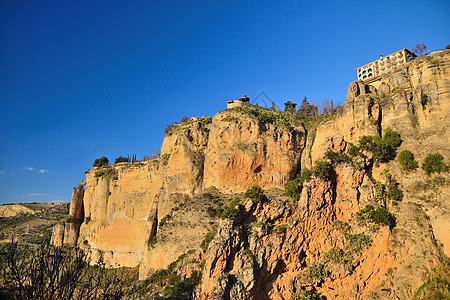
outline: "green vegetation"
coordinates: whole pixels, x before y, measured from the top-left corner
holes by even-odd
[[[325,180],[329,179],[331,168],[330,164],[325,160],[322,159],[317,161],[316,160],[315,164],[312,169],[312,175],[318,178]]]
[[[399,184],[395,178],[389,173],[387,169],[383,170],[383,175],[386,177],[387,181],[388,190],[387,194],[386,194],[389,199],[393,200],[394,205],[398,202],[402,201],[403,197],[403,191],[398,188]]]
[[[398,202],[402,201],[403,197],[404,196],[403,191],[398,188],[397,184],[393,184],[389,189],[387,196],[392,200]]]
[[[359,226],[370,226],[372,230],[376,230],[380,226],[388,226],[391,228],[395,226],[395,220],[391,214],[384,208],[380,206],[375,209],[372,205],[366,205],[365,207],[360,209],[360,210],[356,215],[356,220]]]
[[[326,277],[330,276],[330,272],[324,269],[324,265],[322,263],[318,263],[316,264],[310,264],[312,265],[308,266],[307,273],[307,277],[316,281],[320,281]]]
[[[165,154],[161,156],[161,160],[165,166],[166,164],[167,166],[170,156],[170,154]]]
[[[360,234],[346,234],[345,236],[349,243],[349,251],[352,253],[359,254],[364,249],[372,245],[372,240],[369,236],[362,233],[358,233]]]
[[[275,233],[282,235],[286,233],[287,229],[287,225],[279,225],[281,226],[277,226],[275,231],[277,232]]]
[[[212,232],[207,233],[205,237],[201,243],[201,245],[200,245],[203,250],[203,252],[206,252],[208,248],[210,243],[213,239],[216,234],[216,231],[212,231]]]
[[[429,273],[427,281],[419,288],[414,298],[418,300],[433,299],[437,300],[440,299],[450,299],[450,261],[444,261]]]
[[[143,295],[147,295],[148,292],[153,292],[152,295],[156,300],[161,293],[164,297],[183,298],[192,297],[195,289],[201,281],[202,275],[200,271],[193,270],[189,278],[182,279],[177,273],[175,269],[178,265],[182,264],[189,252],[182,255],[175,261],[170,264],[167,269],[159,270],[157,271],[147,279],[143,281],[138,294]],[[156,287],[163,291],[160,293],[156,292]]]
[[[158,225],[159,227],[163,227],[168,221],[172,219],[172,215],[171,214],[167,214],[167,215],[163,217],[160,221]]]
[[[219,208],[219,210],[217,214],[219,218],[223,219],[227,218],[233,220],[238,216],[240,211],[240,207],[242,206],[241,201],[242,200],[238,197],[237,197],[231,201],[221,212]]]
[[[72,216],[70,216],[70,215],[65,218],[65,223],[74,223],[76,220],[76,218]]]
[[[398,160],[402,167],[402,169],[408,172],[409,171],[414,171],[418,166],[418,162],[414,159],[414,155],[411,151],[407,150],[402,150],[404,151],[401,151],[398,157]]]
[[[325,299],[325,298],[319,295],[314,294],[312,291],[301,290],[300,292],[294,295],[292,295],[291,300],[318,300]]]
[[[185,116],[181,119],[180,123],[176,122],[171,123],[173,124],[168,124],[165,130],[164,129],[164,133],[167,137],[178,131],[186,129],[188,125],[193,124],[193,123],[198,121],[202,125],[200,129],[204,131],[208,130],[206,126],[212,122],[212,118],[210,117],[200,117],[197,121],[193,118],[189,118]]]
[[[430,61],[430,65],[431,63],[434,67],[435,66],[439,65],[439,60],[437,58],[432,58]]]
[[[338,154],[337,152],[330,150],[329,150],[325,152],[324,157],[330,161],[332,165],[334,165],[342,163],[347,163],[351,161],[350,157],[346,154],[344,153]]]
[[[440,176],[436,176],[436,177],[432,179],[428,179],[424,182],[420,181],[418,181],[414,184],[413,188],[418,191],[425,190],[430,190],[434,192],[434,193],[438,193],[439,191],[439,187],[444,186],[448,186],[449,182],[444,177]]]
[[[57,247],[53,246],[48,243],[42,243],[37,249],[33,247],[23,247],[14,240],[1,249],[0,262],[0,298],[14,299],[120,299],[124,294],[123,282],[124,276],[124,270],[107,270],[101,258],[96,263],[96,267],[90,267],[90,255],[77,248]]]
[[[251,199],[253,202],[254,203],[259,203],[267,200],[267,198],[260,187],[255,185],[248,189],[247,190],[242,197]]]
[[[243,114],[247,114],[251,115],[259,120],[260,122],[274,124],[285,128],[290,132],[294,130],[294,127],[290,124],[290,120],[287,116],[280,112],[273,111],[243,106],[245,107],[235,107],[226,110],[229,111],[235,111],[239,112]]]
[[[358,156],[362,158],[366,157],[365,156],[360,150],[359,147],[358,147],[353,144],[351,144],[349,151],[349,155],[352,157],[356,157]]]
[[[438,153],[433,153],[435,154],[430,154],[426,157],[422,163],[422,169],[427,173],[425,174],[430,175],[433,173],[439,173],[448,171],[448,166],[445,165],[443,160],[443,156],[442,155]]]
[[[422,106],[423,109],[425,109],[427,104],[428,104],[429,100],[429,98],[427,94],[423,93],[421,94],[421,98],[420,102]]]
[[[346,266],[346,268],[350,271],[352,270],[353,254],[357,254],[361,253],[364,249],[372,244],[372,240],[369,236],[362,233],[358,234],[352,234],[346,233],[345,237],[348,243],[345,251],[338,247],[332,249],[324,253],[323,258],[324,262],[326,263],[330,261],[336,263],[342,264]]]
[[[115,164],[123,162],[129,162],[129,159],[125,157],[120,156],[116,158],[114,162]]]
[[[91,216],[87,216],[89,217],[85,217],[85,223],[88,224],[91,220]]]
[[[381,162],[387,162],[395,156],[395,152],[401,144],[402,142],[400,135],[396,132],[387,127],[382,139],[378,136],[364,136],[360,138],[359,143],[360,144],[359,148],[367,151],[371,152],[374,160],[377,166]]]
[[[109,161],[107,157],[103,156],[103,157],[96,159],[95,160],[93,164],[94,167],[98,167],[107,166],[109,163]]]
[[[222,121],[231,122],[236,120],[238,119],[232,116],[228,116],[224,118],[223,117]]]
[[[309,169],[305,168],[301,173],[301,175],[297,174],[297,178],[287,184],[285,192],[285,195],[291,198],[296,201],[298,201],[303,188],[303,184],[308,181],[311,180],[312,173]]]
[[[96,171],[94,175],[97,179],[98,178],[106,176],[109,179],[117,175],[117,173],[114,168],[110,168],[105,170]]]

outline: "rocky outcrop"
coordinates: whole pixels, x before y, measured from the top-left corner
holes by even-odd
[[[279,197],[255,206],[249,200],[243,207],[241,222],[234,223],[229,221],[221,222],[217,234],[206,253],[202,284],[199,290],[198,299],[233,299],[237,295],[242,299],[289,299],[303,290],[322,295],[329,299],[411,299],[433,267],[439,263],[441,255],[433,234],[430,223],[415,204],[402,202],[395,229],[385,226],[373,231],[355,222],[355,214],[366,204],[375,202],[376,187],[366,171],[370,160],[358,159],[358,161],[335,165],[328,180],[314,178],[304,187],[299,202],[294,204],[287,198]],[[349,235],[357,236],[362,233],[372,241],[363,251],[349,250],[352,258],[344,262],[344,251],[339,258],[340,262],[328,261],[324,258],[327,252],[337,249],[347,249],[352,248]],[[347,153],[347,144],[340,135],[327,139],[325,150]],[[320,276],[310,270],[321,265],[325,268]],[[355,168],[353,163],[359,163],[362,168]],[[413,220],[418,217],[419,223]]]
[[[225,192],[242,192],[254,185],[264,186],[266,188],[283,188],[296,174],[305,140],[305,133],[302,127],[290,132],[282,127],[271,124],[265,124],[251,116],[230,111],[224,111],[214,116],[207,148],[205,163],[205,168],[203,184],[205,188],[213,186]]]
[[[426,56],[418,58],[388,73],[381,76],[378,90],[373,86],[360,81],[351,83],[347,90],[347,96],[344,105],[338,108],[336,114],[331,119],[317,126],[310,136],[307,147],[311,151],[303,154],[302,161],[305,166],[310,166],[323,155],[322,146],[325,140],[329,136],[337,134],[343,135],[346,141],[356,144],[361,136],[382,134],[384,130],[388,127],[399,132],[405,141],[403,146],[418,149],[442,149],[444,156],[450,154],[448,147],[450,140],[446,132],[449,122],[450,104],[448,100],[450,96],[450,77],[449,73],[450,61],[450,54],[448,50],[442,50]],[[425,152],[419,153],[419,158],[424,158]]]
[[[349,84],[345,103],[332,115],[309,127],[296,120],[276,120],[235,109],[219,112],[212,118],[193,118],[174,128],[165,136],[158,159],[134,163],[122,163],[86,171],[86,178],[73,192],[68,221],[54,229],[53,244],[77,244],[92,251],[94,260],[101,256],[109,266],[140,266],[140,279],[145,279],[156,270],[165,268],[188,250],[200,253],[202,239],[217,226],[217,233],[204,255],[203,279],[197,294],[197,299],[288,299],[302,291],[324,295],[329,299],[409,299],[426,278],[426,274],[442,259],[450,256],[450,239],[447,233],[450,223],[449,185],[442,184],[437,190],[433,185],[433,193],[416,189],[417,183],[429,180],[422,171],[404,173],[396,160],[375,167],[370,152],[363,157],[352,157],[340,163],[333,162],[327,178],[314,177],[304,186],[298,201],[285,197],[283,192],[287,184],[303,169],[310,168],[330,149],[343,157],[348,157],[350,147],[365,135],[382,135],[388,127],[399,132],[403,141],[398,151],[410,149],[419,162],[430,153],[439,152],[447,158],[450,154],[448,135],[450,98],[450,50],[444,50],[413,60],[383,76],[373,85],[360,81]],[[378,230],[356,223],[356,214],[367,204],[386,207],[395,216],[396,226],[382,226]],[[381,182],[386,182],[385,168],[405,193],[404,201],[396,205],[379,196]],[[224,208],[237,196],[253,185],[259,185],[265,190],[274,191],[266,202],[255,202],[245,198],[242,206]],[[219,221],[217,215],[225,209],[238,209],[237,218]],[[373,241],[356,251],[351,238],[359,236]],[[342,256],[337,262],[323,257],[335,250]],[[326,276],[319,278],[310,275],[314,270]],[[190,272],[180,270],[184,277]],[[445,176],[440,182],[449,182]]]

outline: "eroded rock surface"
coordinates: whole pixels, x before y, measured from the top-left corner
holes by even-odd
[[[199,253],[194,260],[204,261],[203,278],[196,295],[198,299],[289,299],[302,291],[323,295],[330,299],[411,299],[431,269],[450,254],[448,173],[442,174],[441,186],[417,190],[417,183],[436,178],[426,176],[422,170],[405,173],[396,160],[375,166],[370,153],[363,157],[353,157],[347,162],[333,164],[327,179],[313,177],[304,187],[297,202],[284,196],[282,190],[303,169],[312,167],[329,149],[340,155],[349,155],[350,144],[356,144],[363,135],[382,135],[388,127],[400,133],[403,141],[397,152],[407,149],[413,152],[419,163],[430,153],[440,152],[447,160],[450,154],[448,133],[450,105],[450,50],[442,50],[414,60],[382,76],[376,87],[360,81],[349,84],[345,103],[334,114],[312,127],[294,124],[289,128],[267,122],[237,110],[226,110],[218,113],[212,118],[191,119],[166,136],[161,148],[161,157],[152,161],[125,163],[88,170],[84,181],[74,190],[70,210],[71,221],[54,228],[53,244],[77,244],[92,251],[94,259],[100,256],[111,266],[140,266],[140,279],[145,279],[155,271],[166,267],[189,250]],[[277,189],[281,192],[258,204],[246,198],[234,220],[219,220],[216,213],[254,184],[266,190]],[[374,230],[355,221],[356,214],[367,204],[386,206],[395,218],[395,226],[383,226]],[[405,194],[403,201],[395,205],[385,199],[379,199],[379,182],[386,182],[385,169],[394,177]],[[324,260],[324,254],[338,249],[352,252],[352,259],[337,261]],[[359,234],[369,237],[372,242],[355,252],[349,237]],[[216,227],[217,233],[204,254],[200,245],[206,234]],[[328,275],[312,279],[310,269],[321,264]],[[193,269],[183,268],[178,271],[186,277]]]

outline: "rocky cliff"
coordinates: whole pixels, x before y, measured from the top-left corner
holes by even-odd
[[[77,244],[102,256],[112,266],[140,267],[140,279],[148,278],[155,270],[166,268],[183,253],[194,253],[204,275],[196,293],[198,299],[289,299],[318,293],[329,299],[406,299],[412,297],[434,267],[450,256],[448,172],[429,177],[421,169],[406,173],[394,157],[388,161],[376,162],[369,151],[362,151],[360,156],[353,156],[350,149],[365,135],[383,136],[389,128],[400,134],[402,142],[397,151],[410,150],[420,163],[429,154],[437,152],[447,159],[450,155],[448,128],[450,107],[450,50],[443,50],[416,59],[384,75],[373,85],[355,81],[348,86],[346,102],[331,116],[305,122],[282,113],[246,108],[229,109],[218,113],[212,118],[194,118],[172,129],[165,137],[159,158],[151,161],[120,164],[87,170],[85,180],[73,191],[69,220],[55,229],[53,239],[56,244]],[[297,200],[284,196],[284,189],[302,170],[316,166],[329,150],[336,154],[336,160],[325,158],[325,177],[316,168],[311,179],[295,188],[302,190]],[[388,212],[389,223],[362,222],[362,217],[371,215],[372,211],[361,211],[368,204]],[[403,201],[390,201],[383,189],[394,185],[404,191]],[[269,198],[256,201],[248,194],[241,194],[254,185],[261,186]],[[179,273],[187,278],[191,272],[179,263]],[[216,233],[209,246],[204,239],[207,234],[211,237]]]

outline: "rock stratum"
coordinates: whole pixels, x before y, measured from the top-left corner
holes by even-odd
[[[53,243],[75,245],[91,250],[95,258],[101,256],[112,267],[139,267],[139,277],[144,280],[157,270],[166,268],[181,255],[187,253],[191,263],[179,264],[177,271],[185,279],[195,270],[202,270],[202,280],[196,291],[196,299],[290,299],[307,293],[321,295],[329,299],[409,299],[414,297],[432,269],[450,257],[450,227],[448,173],[428,176],[420,168],[420,163],[430,153],[441,153],[447,161],[450,154],[448,129],[450,108],[450,50],[441,50],[416,59],[381,76],[376,86],[359,81],[349,84],[345,103],[333,114],[310,123],[286,119],[268,119],[252,110],[232,109],[219,112],[212,118],[193,118],[174,128],[164,139],[159,159],[134,163],[124,163],[87,170],[85,179],[74,189],[68,219],[54,228]],[[419,170],[404,172],[397,159],[376,163],[370,153],[339,163],[330,163],[327,177],[314,176],[304,184],[297,201],[283,195],[285,188],[301,171],[313,167],[329,149],[340,155],[348,155],[352,145],[365,135],[383,136],[388,128],[398,132],[403,140],[396,153],[406,149],[412,152],[419,163]],[[357,221],[357,213],[368,204],[386,208],[393,218],[390,226],[370,226]],[[393,179],[404,194],[402,202],[390,201],[380,190],[380,183],[387,187]],[[241,194],[254,185],[260,186],[268,197],[266,201],[253,201]],[[202,242],[208,233],[214,237],[209,244]],[[234,214],[223,216],[228,204]],[[240,197],[240,205],[234,199]]]

